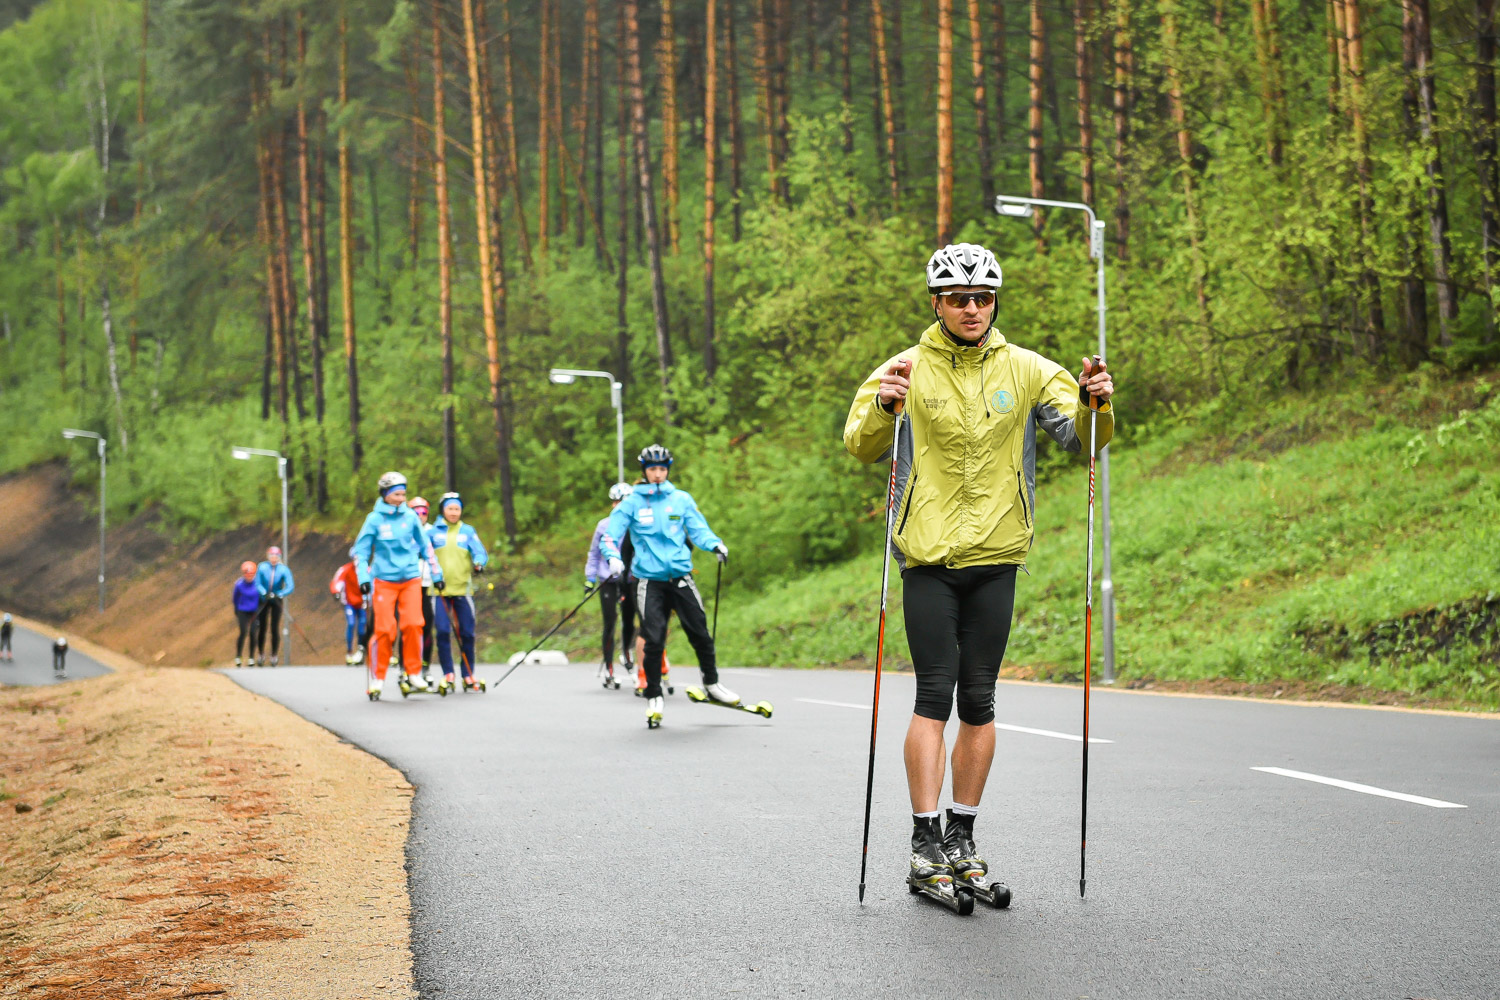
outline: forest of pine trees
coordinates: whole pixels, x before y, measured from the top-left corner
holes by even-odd
[[[125,484],[120,505],[156,503],[198,529],[263,517],[269,483],[229,458],[230,443],[280,448],[293,459],[295,509],[304,520],[345,523],[387,466],[408,471],[422,491],[464,490],[491,525],[518,545],[598,510],[613,472],[613,421],[602,385],[550,386],[548,367],[605,368],[624,381],[629,453],[656,439],[683,455],[680,472],[747,531],[766,534],[765,565],[791,568],[848,556],[870,506],[870,484],[844,457],[837,433],[852,390],[875,362],[915,339],[928,320],[920,268],[935,245],[969,239],[995,248],[1007,272],[998,325],[1009,339],[1068,362],[1092,346],[1092,273],[1079,217],[1041,212],[1025,223],[993,214],[996,193],[1090,202],[1107,225],[1112,361],[1120,373],[1123,433],[1216,395],[1306,390],[1348,368],[1465,367],[1494,361],[1500,249],[1495,0],[839,0],[794,5],[787,0],[45,0],[0,12],[0,471],[62,453],[57,426],[91,426],[108,435]],[[807,506],[774,515],[750,492],[772,483]]]

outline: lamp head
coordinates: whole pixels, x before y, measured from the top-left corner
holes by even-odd
[[[573,384],[576,380],[576,376],[554,369],[549,372],[549,381],[558,385],[566,385]]]
[[[232,447],[232,457],[241,460],[249,460],[252,456],[247,450],[237,447]]]
[[[1023,219],[1032,217],[1034,213],[1033,205],[1003,200],[1003,196],[997,198],[995,207],[998,214],[1014,218]]]

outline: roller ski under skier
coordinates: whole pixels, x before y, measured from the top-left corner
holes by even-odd
[[[943,853],[951,865],[953,885],[959,890],[967,889],[976,897],[997,909],[1009,908],[1012,892],[1003,882],[987,880],[988,864],[979,856],[973,840],[973,816],[956,814],[950,809],[947,814],[947,827],[941,844]]]
[[[745,704],[742,699],[724,686],[716,683],[710,685],[706,688],[690,687],[685,688],[685,692],[690,701],[695,703],[715,705],[762,716],[767,719],[771,718],[773,711],[772,703],[761,701],[751,705]]]
[[[974,907],[974,894],[968,885],[956,883],[952,865],[945,854],[940,821],[937,817],[918,818],[914,825],[910,871],[906,880],[910,894],[924,896],[962,916],[970,915]]]

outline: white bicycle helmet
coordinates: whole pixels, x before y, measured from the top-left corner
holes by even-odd
[[[631,485],[623,482],[611,485],[608,495],[611,502],[620,502],[632,493],[633,489]]]
[[[947,245],[933,253],[925,268],[927,286],[931,292],[948,287],[958,287],[962,286],[1000,288],[1002,284],[1002,272],[996,258],[988,249],[976,244],[962,243]]]
[[[379,495],[383,498],[390,490],[399,486],[404,488],[407,484],[407,480],[400,472],[390,471],[380,477],[377,484]]]

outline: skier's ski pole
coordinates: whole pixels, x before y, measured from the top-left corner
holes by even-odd
[[[595,595],[602,585],[602,582],[588,589],[584,595],[583,599],[525,653],[494,683],[496,687],[510,676],[519,666],[526,662],[527,658],[549,638],[554,634]]]
[[[1080,879],[1079,884],[1081,898],[1085,895],[1086,831],[1089,733],[1092,615],[1092,573],[1095,493],[1095,467],[1097,455],[1097,426],[1098,398],[1089,394],[1090,424],[1086,572],[1086,607],[1083,675],[1084,679],[1081,799]],[[1095,356],[1096,365],[1100,360]]]
[[[716,647],[717,615],[719,606],[720,592],[722,580],[722,571],[723,563],[720,562],[716,571],[715,604],[711,637],[715,643],[715,649]]]
[[[898,404],[892,446],[891,471],[889,480],[884,545],[882,551],[882,576],[870,741],[860,879],[858,893],[861,906],[865,895],[869,829],[871,812],[880,687],[886,620],[890,554],[894,521],[895,491],[900,434],[903,415],[902,409]]]
[[[289,614],[289,613],[285,615],[287,620],[297,631],[314,654],[321,657],[321,651],[315,646],[297,621]]]

